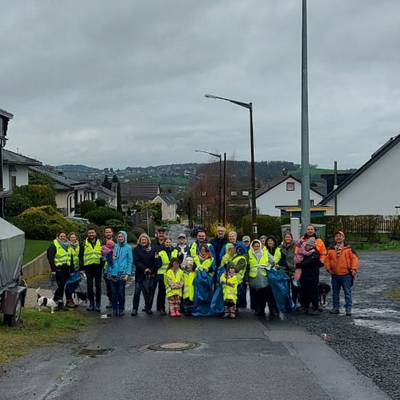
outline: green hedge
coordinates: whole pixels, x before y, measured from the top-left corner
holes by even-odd
[[[258,237],[262,235],[272,235],[279,239],[281,238],[281,225],[290,223],[290,219],[287,217],[277,217],[265,215],[257,215]],[[252,235],[252,220],[250,214],[242,218],[241,227],[241,233],[244,235]]]
[[[79,234],[82,230],[83,226],[79,224],[66,220],[61,213],[51,206],[43,206],[39,207],[32,207],[26,210],[13,219],[13,223],[18,227],[24,231],[28,239],[36,239],[53,240],[60,231],[64,231],[67,233],[74,231]]]
[[[107,220],[117,220],[123,222],[123,218],[122,214],[115,210],[111,208],[105,207],[100,207],[88,212],[84,215],[84,217],[89,219],[90,222],[99,225],[106,225]]]

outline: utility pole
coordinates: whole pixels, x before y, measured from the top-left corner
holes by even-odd
[[[223,215],[223,224],[225,227],[226,223],[226,188],[227,184],[226,180],[227,176],[227,167],[226,152],[224,153],[223,172]]]
[[[334,161],[334,183],[333,190],[336,190],[337,186],[338,188],[337,170],[337,161]],[[337,197],[335,194],[334,201],[334,215],[337,216]]]
[[[301,105],[301,169],[302,167],[301,213],[302,231],[310,224],[310,175],[309,152],[309,131],[308,108],[308,70],[307,47],[307,0],[302,0],[302,87],[301,94],[302,92]]]

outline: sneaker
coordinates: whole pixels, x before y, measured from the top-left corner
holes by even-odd
[[[72,299],[71,299],[67,300],[67,302],[66,307],[69,308],[76,308],[77,306]]]
[[[148,309],[150,310],[147,310],[145,311],[147,315],[152,315],[153,314],[152,310]]]
[[[279,311],[279,316],[278,314],[279,320],[283,321],[287,319],[284,313],[280,312]]]
[[[166,316],[166,314],[165,310],[160,310],[160,316]]]
[[[101,312],[101,309],[99,305],[96,305],[95,310],[95,312]]]
[[[337,309],[332,309],[328,312],[331,314],[339,314],[339,310]]]
[[[137,310],[132,310],[131,315],[132,316],[137,316]]]
[[[175,313],[176,317],[181,317],[181,314],[179,310],[178,309]]]
[[[352,314],[351,310],[346,310],[346,316],[347,316],[351,317],[352,315]]]
[[[177,316],[175,311],[171,311],[169,315],[171,317],[176,317]],[[161,312],[160,313],[161,315]]]
[[[234,313],[230,313],[229,316],[230,319],[236,319],[236,314]]]
[[[86,308],[87,311],[92,312],[95,310],[94,306],[95,305],[91,304]]]
[[[228,318],[230,315],[230,313],[226,313],[228,312],[224,313],[223,318]]]
[[[308,312],[309,315],[314,316],[319,316],[320,314],[319,309],[318,311],[318,307],[317,309],[313,309]]]

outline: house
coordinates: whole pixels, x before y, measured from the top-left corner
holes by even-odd
[[[162,220],[165,221],[175,221],[177,218],[176,209],[177,211],[177,202],[175,198],[172,194],[168,193],[159,193],[152,201],[152,203],[157,203],[161,204],[161,208]]]
[[[161,193],[159,185],[155,183],[143,182],[120,182],[119,184],[121,199],[121,206],[123,211],[126,212],[130,209],[134,208],[135,205],[142,202],[152,201],[158,195]],[[116,191],[115,184],[112,190]]]
[[[26,185],[28,184],[29,176],[29,168],[35,166],[41,166],[41,162],[32,158],[14,152],[9,150],[3,149],[3,186],[5,191],[11,193],[15,187]]]
[[[256,191],[256,200],[257,210],[259,214],[275,216],[299,216],[301,212],[301,181],[290,174],[278,177],[271,181],[270,184]],[[324,215],[327,210],[327,206],[316,206],[323,200],[323,194],[316,188],[310,188],[311,214],[313,216],[317,216]]]
[[[373,154],[369,160],[333,191],[322,200],[320,204],[325,206],[329,206],[331,210],[328,214],[333,215],[336,201],[337,215],[397,215],[400,207],[400,134],[391,138],[380,148]]]
[[[41,166],[39,167],[30,167],[31,170],[45,175],[51,178],[53,182],[53,187],[55,191],[55,199],[57,208],[62,211],[64,215],[69,217],[76,216],[75,212],[76,206],[84,201],[89,200],[95,201],[96,199],[101,198],[106,201],[106,205],[112,208],[117,208],[117,194],[114,192],[103,187],[103,186],[88,182],[81,182],[64,176],[63,173],[51,167],[46,166],[46,167]]]

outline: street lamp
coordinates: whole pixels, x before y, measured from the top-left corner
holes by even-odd
[[[301,217],[303,231],[306,226],[310,224],[310,177],[309,154],[309,131],[308,108],[308,70],[307,47],[307,1],[303,0],[302,3],[302,87],[301,110],[301,162],[302,174],[301,197]]]
[[[195,152],[200,153],[204,153],[217,158],[219,159],[219,180],[218,199],[219,197],[218,204],[219,204],[218,211],[218,222],[221,223],[222,221],[222,155],[220,154],[212,153],[207,151],[199,150],[195,150]],[[224,201],[225,203],[225,199],[224,197]]]
[[[4,189],[3,184],[3,149],[6,145],[7,137],[8,122],[13,118],[13,114],[7,112],[1,109],[0,110],[0,217],[4,218],[4,208],[3,193]]]
[[[257,238],[257,219],[256,200],[255,177],[254,141],[253,120],[253,103],[247,103],[235,100],[213,95],[209,94],[205,94],[205,97],[213,99],[217,99],[227,101],[240,106],[249,110],[250,120],[250,137],[251,159],[251,198],[252,224],[252,234],[253,238]]]

